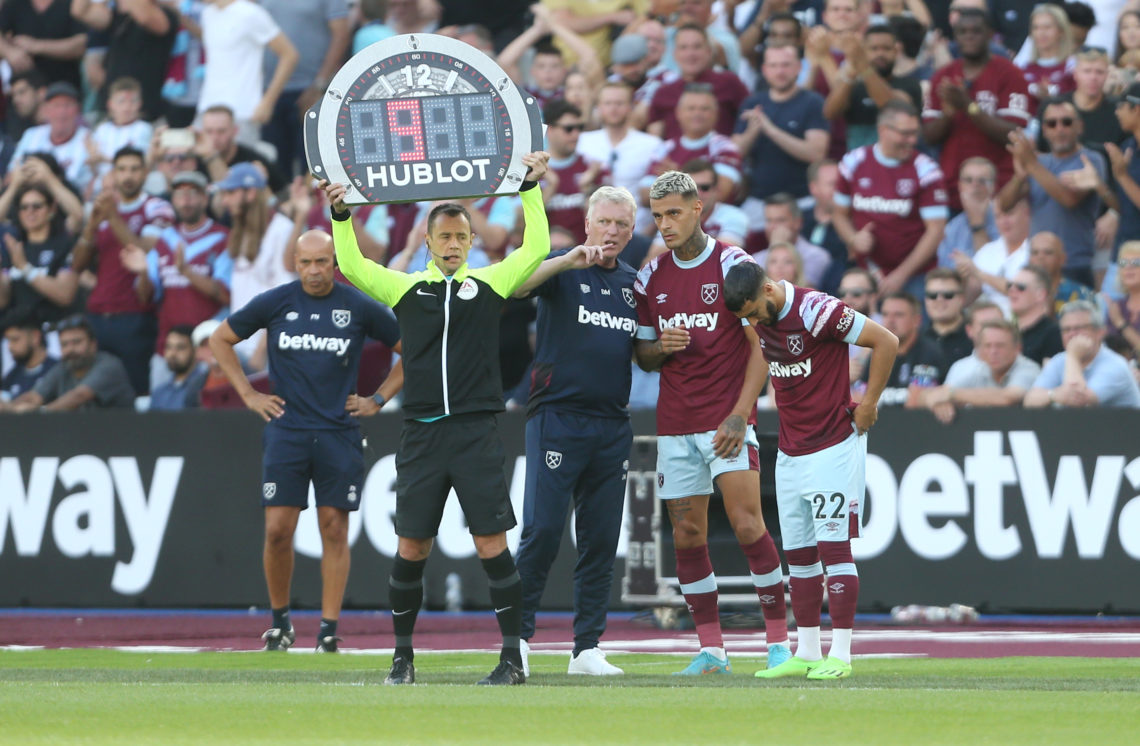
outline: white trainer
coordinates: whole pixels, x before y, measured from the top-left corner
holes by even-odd
[[[568,674],[604,676],[609,675],[623,675],[623,670],[609,663],[604,653],[599,648],[592,648],[581,651],[576,657],[571,658],[568,668]]]
[[[529,652],[530,650],[528,642],[524,639],[520,639],[520,652],[522,664],[522,668],[524,675],[528,678],[530,677],[529,660]]]

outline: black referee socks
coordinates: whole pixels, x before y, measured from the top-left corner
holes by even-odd
[[[405,657],[410,663],[414,657],[412,638],[417,616],[423,601],[423,593],[422,578],[427,559],[413,562],[396,555],[389,580],[389,602],[392,610],[395,639],[394,657]]]
[[[522,583],[510,551],[505,549],[501,554],[493,558],[481,560],[489,581],[490,596],[503,639],[501,659],[508,660],[520,668],[522,667],[520,644],[522,608]]]

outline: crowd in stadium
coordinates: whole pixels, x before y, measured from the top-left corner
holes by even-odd
[[[4,0],[0,4],[0,174],[0,328],[4,333],[1,413],[117,406],[159,409],[240,406],[205,342],[224,317],[262,292],[293,280],[295,241],[310,228],[331,231],[328,203],[307,172],[299,122],[349,56],[375,42],[402,33],[442,33],[486,51],[542,106],[551,171],[541,185],[555,250],[584,242],[587,199],[602,184],[627,188],[638,202],[637,229],[620,258],[636,270],[666,250],[648,209],[654,177],[670,169],[690,173],[700,190],[705,233],[746,250],[773,278],[827,291],[883,324],[900,339],[899,355],[881,404],[929,409],[946,422],[963,406],[1140,406],[1140,157],[1140,2],[1116,0],[1046,4],[1007,0],[634,0],[460,3],[448,0]],[[364,256],[403,272],[426,268],[425,220],[432,203],[370,205],[352,214]],[[472,268],[497,262],[521,243],[522,207],[517,195],[466,201],[478,239],[467,260]],[[501,370],[509,404],[525,405],[533,345],[534,301],[511,300],[501,319]],[[261,333],[236,346],[250,379],[266,386],[266,339]],[[657,374],[635,370],[631,408],[654,407]],[[392,363],[390,349],[374,345],[361,373],[377,382]],[[866,374],[862,348],[852,346],[851,381],[856,398]]]

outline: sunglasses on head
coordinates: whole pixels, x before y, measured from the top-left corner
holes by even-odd
[[[1058,118],[1043,119],[1043,123],[1046,128],[1055,128],[1059,125],[1063,126],[1067,128],[1073,126],[1075,120],[1071,117],[1062,117]]]
[[[941,299],[944,300],[948,300],[952,299],[960,294],[960,291],[926,291],[925,294],[926,299],[931,300]]]

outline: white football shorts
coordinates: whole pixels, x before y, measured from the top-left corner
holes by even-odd
[[[665,500],[702,495],[710,495],[713,491],[713,480],[722,473],[746,470],[759,471],[758,442],[752,425],[747,425],[745,445],[734,459],[725,459],[715,456],[713,444],[714,431],[683,435],[658,436],[657,444],[658,497]]]
[[[859,536],[861,503],[864,499],[867,437],[853,433],[840,443],[817,452],[800,456],[790,456],[778,451],[776,462],[775,475],[778,509],[784,550],[812,546],[822,541],[834,542],[850,540]]]

